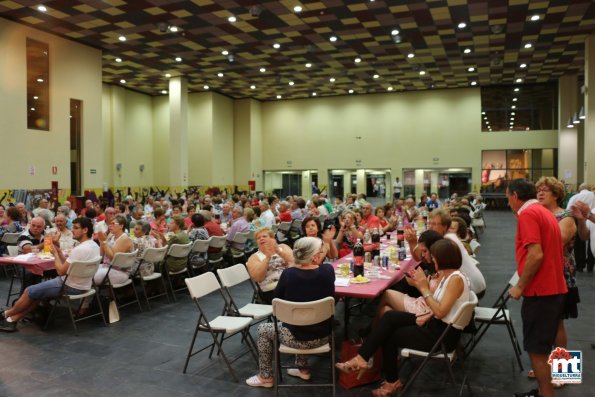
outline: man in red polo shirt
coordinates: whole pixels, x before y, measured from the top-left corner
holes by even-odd
[[[373,209],[371,203],[366,202],[362,207],[362,221],[360,222],[360,226],[363,227],[371,232],[375,227],[378,231],[380,228],[380,221],[378,217],[373,214]]]
[[[517,269],[520,279],[509,291],[510,296],[515,299],[523,298],[521,313],[523,324],[523,345],[529,356],[539,385],[539,390],[532,390],[526,393],[515,393],[516,397],[554,397],[554,390],[551,381],[551,370],[548,364],[548,357],[554,346],[557,329],[560,319],[567,289],[563,273],[563,249],[561,233],[557,221],[551,212],[537,202],[535,184],[525,179],[514,179],[508,186],[506,194],[511,208],[517,219],[516,249]]]

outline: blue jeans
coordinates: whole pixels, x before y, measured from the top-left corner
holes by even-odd
[[[59,277],[37,284],[29,286],[27,289],[30,297],[35,300],[41,300],[51,298],[55,298],[59,296],[62,288],[63,283],[63,279],[60,277]],[[70,287],[66,284],[65,287],[64,292],[71,295],[81,294],[86,291]]]

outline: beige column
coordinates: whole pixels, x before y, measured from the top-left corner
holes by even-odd
[[[415,172],[415,189],[414,198],[417,204],[417,202],[418,202],[422,192],[424,191],[424,170],[422,169],[416,169]],[[402,193],[402,197],[404,196]]]
[[[311,198],[312,194],[312,181],[311,174],[310,170],[304,170],[306,171],[302,171],[302,189],[301,194],[304,198],[308,199]]]
[[[177,76],[170,78],[169,84],[169,125],[170,129],[169,138],[169,159],[166,160],[170,163],[169,175],[169,184],[173,189],[188,187],[188,113],[187,111],[188,103],[187,82],[185,78]]]
[[[356,173],[357,177],[357,192],[358,194],[362,193],[365,194],[367,189],[366,188],[366,176],[365,169],[357,169]]]
[[[584,181],[590,184],[595,184],[595,35],[590,35],[585,42],[585,86],[587,87],[584,96],[585,117],[584,122]],[[589,83],[593,83],[592,87]]]
[[[564,179],[567,184],[576,185],[577,181],[578,163],[577,165],[578,140],[577,125],[573,124],[569,127],[568,121],[578,109],[578,81],[576,75],[566,75],[559,78],[558,105],[558,120],[559,124],[558,128],[559,132],[558,137],[558,179]]]
[[[234,121],[233,125],[234,133],[234,182],[241,190],[247,185],[249,180],[256,180],[256,191],[263,190],[262,163],[262,140],[261,111],[260,102],[250,99],[234,100]]]

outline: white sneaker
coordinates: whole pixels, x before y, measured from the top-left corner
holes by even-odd
[[[297,368],[290,368],[288,369],[287,370],[287,374],[294,377],[298,377],[302,379],[303,380],[308,380],[311,378],[311,374],[310,372],[304,373]]]

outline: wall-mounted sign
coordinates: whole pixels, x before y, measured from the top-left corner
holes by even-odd
[[[90,169],[90,174],[96,174],[96,172],[97,174],[96,169]]]

